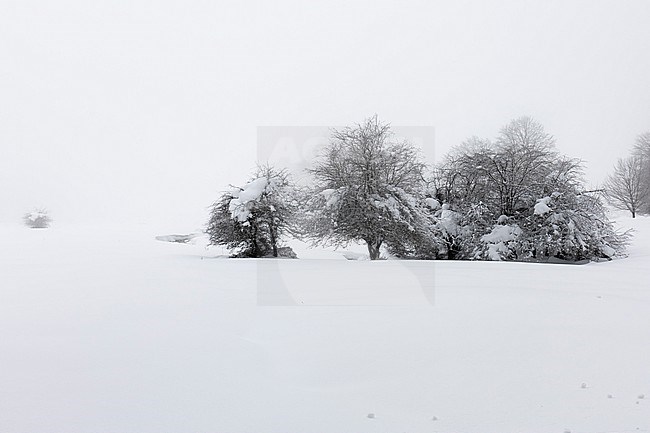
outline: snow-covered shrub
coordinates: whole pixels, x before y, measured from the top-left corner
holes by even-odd
[[[233,257],[297,257],[291,248],[281,246],[282,238],[290,231],[297,208],[296,191],[290,180],[288,173],[284,170],[278,170],[268,165],[259,167],[249,182],[244,187],[234,187],[223,195],[212,207],[206,232],[212,245],[223,245],[235,251]]]
[[[464,252],[467,257],[468,246],[474,245],[474,254],[470,258],[496,260],[546,261],[552,257],[570,261],[607,259],[624,255],[628,234],[617,232],[608,218],[601,199],[591,193],[566,189],[562,192],[555,192],[550,195],[537,200],[535,204],[528,209],[522,209],[513,216],[500,215],[489,232],[480,236],[480,242],[476,242],[476,233],[483,233],[485,229],[477,229],[485,224],[473,222],[469,231],[465,225],[460,231],[465,245]]]
[[[495,223],[490,210],[483,202],[478,203],[469,205],[467,209],[456,211],[452,210],[449,204],[442,205],[448,208],[446,215],[455,221],[455,228],[449,238],[450,244],[450,259],[476,259],[480,257],[479,251],[485,246],[481,238],[490,232],[492,227]],[[441,216],[445,216],[444,212]]]
[[[593,193],[566,190],[562,192],[557,191],[538,200],[531,213],[520,219],[526,234],[521,249],[527,253],[521,259],[545,260],[551,257],[572,261],[602,259],[607,259],[623,255],[629,237],[623,233],[617,233],[607,216],[601,199]]]
[[[43,209],[37,209],[33,211],[28,213],[23,216],[23,220],[26,226],[33,228],[48,228],[52,222],[51,218],[48,214],[47,210]]]

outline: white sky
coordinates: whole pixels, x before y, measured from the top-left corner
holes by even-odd
[[[207,207],[229,183],[243,184],[257,157],[257,126],[290,125],[348,125],[374,114],[395,125],[427,125],[435,127],[435,153],[439,156],[471,134],[493,138],[501,126],[519,115],[532,115],[556,136],[561,152],[586,160],[590,182],[600,182],[616,158],[626,154],[637,134],[650,129],[650,1],[431,1],[225,2],[189,0],[171,1],[0,0],[0,221],[15,221],[34,206],[46,206],[57,220],[71,222],[101,217],[136,222],[165,221],[181,229],[192,229],[204,223]]]

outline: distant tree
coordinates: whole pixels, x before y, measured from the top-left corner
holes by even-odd
[[[28,227],[33,228],[46,228],[50,226],[52,220],[48,213],[46,209],[40,208],[42,209],[36,209],[31,212],[27,213],[23,216],[23,221]]]
[[[646,177],[644,160],[642,156],[633,155],[633,156],[619,159],[614,167],[614,171],[606,180],[604,186],[607,197],[612,205],[619,209],[628,210],[631,214],[634,219],[638,212],[643,209],[650,192],[650,186],[647,181]]]
[[[425,165],[416,149],[409,143],[395,141],[389,125],[381,123],[375,115],[357,126],[333,131],[330,142],[313,167],[309,170],[314,180],[314,185],[308,198],[304,231],[315,243],[334,245],[344,245],[352,241],[363,241],[367,246],[370,258],[374,260],[380,258],[380,247],[385,246],[394,254],[405,257],[427,258],[435,254],[435,247],[433,216],[426,203],[426,186],[424,180]]]
[[[650,132],[646,132],[637,137],[633,153],[637,157],[641,158],[642,172],[642,180],[646,192],[641,205],[641,209],[643,213],[650,214]]]
[[[634,154],[643,158],[650,161],[650,132],[646,132],[641,134],[637,137],[634,149]]]
[[[268,165],[259,166],[247,185],[241,187],[234,187],[229,191],[224,193],[212,206],[206,232],[212,245],[223,245],[235,251],[238,257],[295,256],[289,247],[281,247],[283,237],[289,233],[298,204],[295,197],[295,189],[286,170],[278,170]]]

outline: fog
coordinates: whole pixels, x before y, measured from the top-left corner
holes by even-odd
[[[590,185],[601,183],[616,158],[626,155],[636,135],[650,129],[650,58],[648,54],[650,1],[493,1],[431,2],[427,1],[231,2],[193,1],[3,1],[0,7],[0,222],[16,222],[33,207],[47,207],[56,223],[76,223],[102,220],[166,225],[188,231],[204,224],[208,206],[229,183],[243,183],[260,155],[259,127],[335,126],[352,124],[376,113],[383,120],[397,126],[421,125],[435,130],[434,146],[425,151],[434,160],[471,135],[492,137],[512,118],[530,114],[556,137],[559,151],[584,160]]]

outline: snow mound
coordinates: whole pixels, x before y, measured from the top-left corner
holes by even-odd
[[[324,189],[320,194],[324,196],[326,200],[326,206],[329,207],[336,205],[339,199],[339,197],[337,193],[337,190],[333,189]]]
[[[534,214],[537,215],[543,215],[549,212],[552,210],[548,205],[551,199],[551,197],[544,197],[544,198],[537,200],[537,202],[534,207]]]
[[[481,237],[481,241],[487,244],[488,248],[487,250],[488,256],[491,260],[500,261],[502,257],[508,254],[510,250],[507,244],[512,241],[516,240],[521,235],[522,231],[517,225],[496,225],[489,234],[487,234]]]
[[[434,210],[437,210],[441,208],[441,205],[439,201],[433,198],[426,198],[425,201],[426,205],[430,208]]]
[[[156,236],[155,239],[159,241],[167,242],[180,243],[188,243],[202,234],[198,233],[191,233],[189,234],[183,234],[185,235],[178,234],[164,235]]]
[[[511,226],[505,225],[496,225],[489,234],[484,235],[481,239],[483,242],[496,244],[511,241],[516,239],[520,235],[522,231],[519,227],[515,225]]]
[[[359,260],[369,260],[369,255],[367,254],[359,253],[351,251],[344,251],[341,253],[346,260],[356,261]]]

